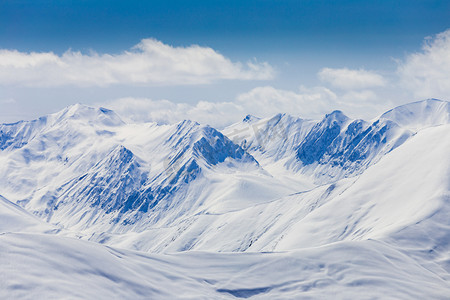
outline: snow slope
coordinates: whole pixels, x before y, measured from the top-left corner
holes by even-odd
[[[30,214],[21,207],[11,202],[5,198],[0,195],[0,234],[4,234],[10,232],[24,232],[47,233],[58,232],[58,228],[49,224],[34,216]]]
[[[383,243],[374,241],[354,242],[342,242],[320,247],[282,253],[225,253],[187,252],[169,255],[147,254],[112,248],[88,242],[55,236],[22,234],[0,234],[0,298],[11,299],[187,299],[229,299],[246,298],[271,299],[372,299],[376,298],[391,299],[415,299],[419,298],[446,299],[450,292],[449,283],[423,267],[410,258]]]
[[[321,245],[343,240],[381,239],[409,227],[433,218],[441,223],[437,226],[450,226],[450,220],[442,220],[438,214],[448,213],[450,197],[450,175],[449,171],[450,161],[450,124],[422,130],[402,146],[388,154],[375,165],[369,168],[353,183],[343,192],[312,212],[305,218],[292,227],[292,233],[286,235],[283,241],[279,245],[279,249],[292,249],[305,246]],[[426,234],[433,234],[431,227]],[[415,238],[419,238],[421,233],[419,230]],[[442,239],[442,243],[450,242]]]

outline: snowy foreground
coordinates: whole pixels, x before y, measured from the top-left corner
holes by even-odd
[[[449,299],[450,290],[450,102],[431,99],[398,107],[369,122],[349,119],[341,112],[333,112],[317,122],[280,114],[266,120],[248,116],[241,122],[219,131],[187,120],[174,125],[126,124],[112,111],[76,105],[34,121],[0,125],[0,299],[230,299],[240,298],[285,299]]]

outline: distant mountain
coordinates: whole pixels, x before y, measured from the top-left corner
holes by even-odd
[[[285,114],[278,114],[273,117],[264,119],[257,118],[252,116],[248,116],[241,122],[230,126],[224,129],[223,133],[231,139],[249,152],[261,154],[266,157],[270,157],[274,160],[279,160],[290,156],[298,145],[305,137],[315,123],[314,121],[298,118]]]
[[[360,174],[369,166],[379,161],[380,158],[402,144],[419,130],[432,126],[450,123],[449,102],[433,99],[429,99],[397,107],[385,113],[371,123],[363,120],[351,120],[340,111],[335,111],[327,115],[320,121],[305,120],[286,115],[279,115],[266,119],[255,119],[250,123],[246,120],[228,127],[223,132],[260,161],[265,166],[280,162],[287,169],[313,177],[316,183],[325,183]]]
[[[20,148],[24,146],[38,134],[55,126],[64,126],[64,124],[70,121],[74,124],[77,122],[90,122],[94,125],[101,126],[101,125],[110,127],[123,125],[123,122],[113,111],[102,108],[98,109],[93,109],[80,104],[76,104],[66,108],[60,112],[31,121],[21,121],[16,123],[0,125],[0,150],[4,150],[8,148]]]

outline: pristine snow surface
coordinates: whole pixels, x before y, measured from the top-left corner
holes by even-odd
[[[307,120],[284,114],[265,119],[249,116],[222,131],[190,121],[169,125],[124,123],[113,111],[76,105],[37,120],[0,125],[0,298],[59,299],[222,299],[245,298],[283,299],[336,298],[449,299],[450,293],[450,103],[445,101],[431,99],[394,108],[372,121],[352,120],[339,111],[332,112],[320,120]]]

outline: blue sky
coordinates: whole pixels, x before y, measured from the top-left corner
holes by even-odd
[[[117,52],[137,43],[141,38],[152,37],[173,45],[188,45],[194,43],[211,47],[236,56],[250,54],[274,55],[278,53],[315,52],[321,47],[332,46],[337,50],[361,50],[389,52],[394,54],[416,47],[424,37],[447,29],[449,22],[450,3],[446,1],[421,0],[395,1],[325,1],[321,0],[273,1],[219,1],[215,0],[203,1],[79,1],[27,1],[1,1],[0,20],[1,47],[25,50],[63,52],[70,48],[82,50],[94,49],[100,52]]]
[[[407,63],[414,53],[423,53],[424,38],[431,37],[431,42],[436,41],[436,35],[450,29],[450,1],[320,1],[112,1],[0,1],[0,49],[22,53],[51,53],[61,58],[66,51],[79,52],[88,60],[94,55],[121,55],[145,39],[151,38],[175,49],[184,49],[193,45],[213,49],[220,57],[209,63],[221,68],[232,67],[218,64],[223,58],[245,67],[216,76],[213,69],[196,82],[184,83],[188,78],[155,82],[153,77],[138,83],[132,80],[99,81],[95,84],[70,80],[54,84],[31,81],[25,74],[35,72],[37,76],[55,68],[33,69],[27,73],[13,71],[19,68],[17,64],[8,69],[0,70],[0,121],[12,121],[18,118],[30,118],[57,110],[74,102],[82,102],[88,104],[109,103],[119,98],[129,98],[153,101],[166,99],[176,104],[183,103],[194,106],[201,100],[215,103],[244,101],[255,88],[272,87],[274,92],[302,94],[317,88],[327,88],[337,95],[334,102],[345,102],[341,87],[332,86],[330,75],[352,73],[321,72],[324,68],[332,70],[367,70],[383,77],[385,82],[362,87],[365,94],[375,93],[371,103],[375,105],[379,98],[400,98],[404,101],[426,95],[422,93],[408,95],[394,88],[390,83],[403,81],[398,76],[399,68]],[[249,61],[258,66],[260,73],[263,63],[269,64],[272,73],[264,77],[251,73],[246,65]],[[313,117],[324,112],[328,103],[331,110],[339,105],[324,101],[322,106],[308,113]],[[303,112],[302,106],[309,104],[305,99],[294,111]],[[368,115],[361,106],[354,114]],[[447,91],[438,91],[436,97],[448,96]],[[171,73],[161,76],[168,79],[180,75]],[[9,55],[0,56],[3,61],[14,59]],[[114,73],[115,78],[123,78],[129,75]],[[190,65],[196,72],[203,66]],[[54,73],[48,80],[61,77]],[[267,105],[271,104],[268,99],[261,99]],[[270,108],[258,113],[271,113]],[[176,50],[173,55],[184,55]],[[124,61],[131,57],[119,57]],[[6,79],[1,81],[1,72]],[[122,64],[124,70],[130,67]],[[388,106],[385,102],[380,109]],[[76,68],[68,63],[68,68]]]

